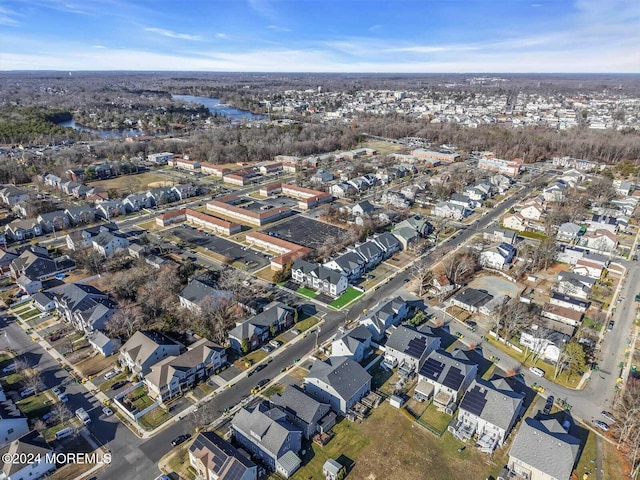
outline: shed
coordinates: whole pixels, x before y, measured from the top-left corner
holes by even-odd
[[[405,400],[402,396],[394,394],[389,398],[390,405],[396,408],[400,409],[405,402]]]
[[[324,463],[323,468],[323,474],[327,480],[335,480],[338,476],[343,467],[340,463],[335,460],[330,458]]]

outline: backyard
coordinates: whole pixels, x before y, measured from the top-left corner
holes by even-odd
[[[148,412],[138,419],[138,423],[144,428],[148,430],[151,430],[159,426],[168,420],[172,417],[166,409],[159,406]]]

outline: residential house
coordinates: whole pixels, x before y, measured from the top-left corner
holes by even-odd
[[[542,317],[553,319],[569,325],[576,326],[580,324],[583,316],[583,312],[560,306],[549,303],[544,305],[541,313]]]
[[[435,216],[443,218],[451,218],[458,221],[461,220],[470,214],[466,207],[461,205],[442,201],[444,202],[440,202],[433,208],[432,213]]]
[[[51,311],[55,309],[55,303],[53,294],[49,292],[39,292],[32,295],[33,305],[37,308],[42,312],[47,312]]]
[[[294,318],[294,309],[280,302],[272,302],[260,313],[246,320],[236,323],[236,326],[228,333],[230,345],[235,351],[246,353],[262,346],[270,336],[274,336],[292,325]]]
[[[465,187],[464,194],[466,196],[471,200],[475,202],[481,202],[487,198],[487,192],[483,189],[478,188],[475,186],[469,185]]]
[[[138,194],[131,194],[124,198],[123,202],[122,202],[125,208],[128,212],[136,212],[142,209],[153,207],[152,206],[153,203],[151,198],[145,193]]]
[[[558,230],[556,235],[557,239],[561,241],[572,242],[577,240],[582,230],[582,226],[570,222],[566,222],[559,226]]]
[[[507,265],[511,263],[517,250],[511,244],[503,243],[488,248],[480,253],[479,262],[483,267],[498,269],[502,269]]]
[[[383,261],[384,256],[384,252],[380,246],[375,242],[369,239],[368,241],[358,246],[354,249],[356,253],[360,255],[365,261],[365,268],[368,270],[373,268]]]
[[[153,153],[147,155],[147,161],[148,161],[157,165],[165,165],[174,158],[174,154],[170,152],[163,152],[159,153]]]
[[[192,388],[198,383],[206,380],[214,373],[227,363],[227,356],[224,348],[204,338],[196,342],[185,352],[177,356],[170,356],[151,366],[151,372],[146,375],[144,380],[149,389],[149,395],[164,402],[187,391]]]
[[[288,421],[286,413],[280,407],[270,407],[266,402],[250,409],[243,407],[234,415],[231,424],[232,435],[239,444],[252,455],[257,457],[268,467],[288,479],[299,468],[301,461],[296,454],[301,450],[302,430]]]
[[[520,215],[527,220],[540,221],[541,218],[544,212],[542,205],[537,202],[526,202],[520,210]]]
[[[558,180],[553,183],[544,189],[542,195],[546,202],[560,202],[564,201],[567,195],[568,189],[568,185],[563,180]]]
[[[153,206],[159,206],[167,204],[175,201],[175,193],[171,187],[160,187],[158,188],[152,189],[147,192],[147,195],[151,200]]]
[[[67,208],[64,212],[68,218],[71,225],[78,225],[90,223],[95,220],[95,214],[93,208],[87,205],[78,206]]]
[[[119,234],[110,232],[102,232],[92,238],[92,248],[104,257],[108,257],[120,250],[127,249],[130,244],[129,240],[125,237]]]
[[[361,202],[354,204],[351,210],[352,215],[361,217],[362,216],[367,215],[373,212],[375,208],[369,201],[366,200]]]
[[[360,319],[359,324],[367,327],[371,333],[373,341],[378,342],[383,338],[386,332],[391,326],[398,325],[407,318],[409,311],[408,303],[400,296],[384,299],[372,308]]]
[[[495,189],[499,194],[503,194],[512,186],[513,180],[506,176],[501,174],[498,174],[491,177],[490,180],[493,189]]]
[[[192,197],[196,195],[196,188],[191,184],[179,184],[172,186],[172,190],[177,200],[184,200],[188,198]]]
[[[370,353],[372,334],[363,324],[351,329],[338,334],[331,344],[331,357],[346,357],[352,359],[359,363]]]
[[[331,297],[337,297],[346,291],[348,284],[348,279],[343,273],[327,268],[319,264],[311,263],[301,260],[296,260],[291,268],[291,272],[292,280],[298,283],[313,289]]]
[[[29,295],[39,291],[43,288],[42,285],[42,281],[30,277],[23,275],[17,279],[16,283],[20,290],[26,294]]]
[[[602,275],[604,269],[604,265],[598,262],[594,261],[590,258],[585,258],[583,257],[577,261],[573,268],[573,272],[582,275],[588,276],[595,279],[599,279]]]
[[[93,286],[85,284],[66,284],[56,293],[55,298],[56,309],[63,319],[74,326],[77,330],[81,330],[87,332],[98,329],[104,329],[105,322],[112,317],[115,312],[115,303],[105,294]]]
[[[559,245],[559,248],[556,254],[556,260],[560,262],[566,263],[572,266],[576,264],[578,260],[579,260],[590,253],[587,249],[581,247],[570,245]]]
[[[0,248],[0,273],[4,274],[8,271],[10,271],[10,265],[18,256],[17,252],[14,249],[8,250]],[[0,242],[6,249],[6,241],[0,241]]]
[[[230,302],[233,298],[233,293],[230,291],[216,289],[197,279],[192,279],[186,287],[182,291],[179,296],[180,304],[183,307],[197,312],[201,311],[201,305],[204,300],[208,299],[216,304],[223,302]]]
[[[492,243],[497,242],[502,243],[506,243],[512,245],[516,243],[517,238],[517,234],[511,230],[507,230],[499,228],[494,227],[483,232],[483,240],[488,241]]]
[[[557,418],[551,417],[539,420],[530,417],[525,419],[520,427],[509,452],[509,460],[507,468],[516,475],[529,480],[570,480],[580,449],[581,443],[579,439],[568,433]]]
[[[10,270],[14,280],[24,276],[34,280],[42,281],[54,278],[56,275],[74,270],[76,265],[74,261],[66,256],[59,257],[55,259],[51,258],[45,249],[41,247],[33,246],[26,249],[16,258],[10,263]]]
[[[354,251],[350,251],[340,255],[324,264],[326,268],[340,272],[347,276],[347,278],[351,281],[355,280],[361,277],[366,268],[366,263],[364,258]]]
[[[468,210],[472,210],[476,207],[476,202],[472,201],[468,196],[461,194],[454,193],[450,196],[449,203],[456,205],[459,205],[463,207]]]
[[[357,191],[354,186],[349,183],[345,182],[341,182],[330,186],[329,190],[332,196],[339,198],[344,198],[353,194]]]
[[[470,361],[461,350],[455,349],[451,352],[436,350],[429,354],[419,371],[419,382],[424,381],[432,386],[433,403],[440,409],[448,410],[452,409],[454,404],[458,403],[463,394],[476,376],[478,366]]]
[[[155,365],[166,358],[180,355],[182,345],[170,339],[161,333],[153,331],[136,331],[120,349],[119,360],[122,365],[128,367],[132,374],[139,376],[145,376],[151,371],[151,367]]]
[[[383,253],[383,259],[387,259],[397,252],[402,248],[402,245],[398,239],[393,234],[389,232],[385,232],[374,236],[373,241],[382,249]]]
[[[429,354],[440,347],[440,337],[434,335],[429,327],[423,327],[418,330],[402,325],[396,327],[392,327],[385,345],[384,364],[391,368],[398,367],[398,371],[407,375],[410,375],[419,370]]]
[[[590,277],[566,271],[560,271],[557,277],[557,284],[553,287],[555,291],[578,298],[585,300],[589,298],[591,290],[595,283],[594,279]]]
[[[311,183],[317,184],[321,185],[331,181],[335,178],[331,173],[321,169],[318,169],[309,179]]]
[[[398,208],[402,209],[411,207],[412,201],[408,200],[402,193],[396,191],[390,190],[386,190],[378,202],[384,205],[389,205]]]
[[[0,448],[23,436],[29,432],[29,425],[27,417],[23,414],[11,399],[7,399],[1,389],[0,392],[1,395],[0,400]]]
[[[121,200],[108,200],[99,203],[96,207],[96,214],[100,217],[109,221],[114,218],[126,213],[126,207]]]
[[[481,307],[493,299],[494,297],[486,291],[472,288],[467,288],[450,297],[450,303],[472,313],[478,312]]]
[[[106,223],[87,228],[69,233],[66,237],[67,248],[71,250],[79,250],[93,245],[93,239],[102,232],[117,232],[119,227],[114,223]]]
[[[589,302],[578,298],[572,297],[566,294],[557,292],[552,292],[549,302],[550,304],[572,309],[573,310],[584,313],[589,308],[590,304]]]
[[[8,238],[14,241],[21,241],[39,236],[43,233],[41,225],[35,218],[30,218],[32,219],[14,220],[5,226],[5,233]]]
[[[45,185],[59,189],[59,185],[62,180],[61,178],[55,175],[51,174],[45,174],[43,178],[43,182]]]
[[[405,250],[408,245],[414,241],[427,235],[433,230],[433,226],[425,219],[418,215],[414,215],[401,222],[397,223],[391,233],[395,236],[402,245]]]
[[[558,331],[534,324],[529,328],[521,331],[520,340],[520,344],[526,348],[531,350],[535,355],[553,363],[557,362],[565,344],[570,340],[571,336]]]
[[[199,433],[189,447],[189,463],[195,470],[198,479],[209,480],[257,480],[258,468],[254,462],[245,454],[241,452],[214,432],[204,431]]]
[[[460,402],[456,424],[453,428],[453,435],[464,442],[476,436],[476,444],[483,452],[490,453],[498,446],[502,446],[520,416],[524,411],[524,394],[514,391],[504,378],[496,377],[489,381],[481,379],[474,379]]]
[[[630,181],[622,181],[616,188],[616,194],[619,196],[627,197],[634,191],[635,185]]]
[[[35,480],[46,476],[56,469],[56,462],[53,456],[54,451],[46,442],[37,430],[34,430],[17,439],[0,449],[0,454],[4,460],[7,456],[12,461],[4,461],[0,472],[0,480]]]
[[[441,270],[434,273],[432,285],[430,289],[430,292],[438,296],[444,296],[455,289],[455,285],[449,280],[444,271]]]
[[[513,230],[518,231],[522,231],[526,230],[528,223],[526,219],[519,213],[515,213],[513,214],[509,214],[504,217],[502,223],[504,227]]]
[[[301,430],[304,438],[311,439],[317,432],[326,433],[334,426],[336,419],[336,415],[332,412],[329,404],[320,402],[311,397],[301,388],[296,385],[288,385],[282,393],[270,397],[270,402],[284,411],[287,416],[287,420]]]
[[[590,230],[595,231],[602,230],[606,230],[614,234],[618,232],[618,220],[616,217],[603,215],[593,215],[589,222]]]
[[[7,185],[0,189],[0,200],[6,205],[11,207],[21,202],[28,200],[30,194],[26,191],[10,185]]]
[[[318,401],[330,404],[333,411],[339,414],[345,415],[353,405],[368,393],[371,388],[371,375],[357,362],[345,357],[331,357],[325,362],[318,360],[312,364],[310,372],[304,379],[304,384],[306,392]]]
[[[40,214],[37,218],[37,220],[40,224],[44,232],[53,232],[62,230],[70,226],[70,222],[68,217],[63,210]]]
[[[92,346],[92,348],[106,357],[111,355],[117,351],[120,343],[117,339],[113,339],[109,337],[100,330],[95,330],[87,333],[87,339],[88,343]]]
[[[615,252],[619,244],[617,235],[608,230],[600,229],[589,233],[583,237],[584,245],[599,252],[610,253]]]

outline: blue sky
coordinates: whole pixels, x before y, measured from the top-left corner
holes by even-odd
[[[228,0],[0,0],[0,70],[141,70],[365,72],[603,72],[640,73],[640,0]]]

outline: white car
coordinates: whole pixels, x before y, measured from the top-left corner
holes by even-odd
[[[108,417],[112,415],[113,415],[114,412],[108,407],[103,407],[102,411],[104,415]]]

